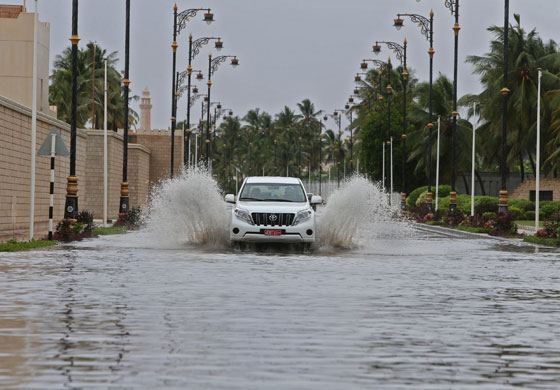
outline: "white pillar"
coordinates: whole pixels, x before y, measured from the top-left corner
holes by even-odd
[[[107,86],[107,59],[105,59],[104,93],[104,145],[103,143],[104,151],[103,157],[104,159],[104,182],[103,215],[103,226],[107,227],[108,192],[108,148],[107,141],[108,143],[107,115],[108,117],[107,108],[107,100],[108,102],[107,93],[108,93]]]
[[[393,189],[394,189],[393,182],[393,138],[391,135],[390,140],[390,198],[392,201]]]
[[[436,198],[435,211],[438,211],[439,199],[439,173],[440,151],[440,136],[441,118],[442,117],[438,116],[438,121],[437,140],[437,144],[436,171]]]
[[[540,107],[541,99],[541,83],[542,71],[540,68],[538,71],[538,84],[537,117],[537,125],[536,166],[536,180],[535,203],[535,227],[538,231],[539,227],[539,222],[540,200],[540,123],[541,111]]]
[[[38,21],[38,0],[35,0],[34,27],[33,58],[33,74],[32,89],[33,87],[32,96],[32,113],[31,146],[31,166],[30,189],[30,201],[29,224],[29,242],[34,238],[34,221],[35,209],[34,205],[35,201],[35,167],[36,163],[35,159],[36,151],[37,114],[37,55]]]
[[[385,143],[384,141],[382,142],[383,146],[383,155],[382,172],[382,187],[384,191],[385,189]]]
[[[474,215],[475,192],[475,156],[476,128],[473,122],[472,137],[472,164],[471,171],[472,169],[471,178],[471,217],[475,216]],[[473,115],[476,115],[476,103],[474,103],[473,111]]]

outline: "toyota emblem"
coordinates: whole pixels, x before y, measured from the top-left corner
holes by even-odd
[[[277,215],[272,214],[272,215],[269,216],[269,220],[273,222],[274,222],[278,219]]]

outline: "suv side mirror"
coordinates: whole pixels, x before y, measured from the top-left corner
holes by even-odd
[[[234,194],[227,194],[225,197],[225,202],[234,204],[236,203],[235,196]]]
[[[321,196],[312,196],[310,202],[312,205],[315,204],[322,204],[323,202],[323,200]]]

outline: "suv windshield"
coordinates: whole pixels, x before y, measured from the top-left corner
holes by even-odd
[[[260,201],[283,202],[297,202],[301,203],[306,202],[306,195],[301,185],[297,184],[287,184],[265,183],[248,183],[243,187],[239,201]]]

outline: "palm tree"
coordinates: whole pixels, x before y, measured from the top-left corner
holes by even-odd
[[[508,71],[508,88],[510,92],[508,101],[507,134],[508,153],[507,162],[510,171],[520,169],[523,180],[525,175],[524,160],[528,158],[535,172],[534,158],[536,131],[537,77],[539,67],[543,69],[543,95],[553,96],[547,92],[560,88],[560,80],[557,75],[560,71],[560,55],[554,42],[545,45],[534,29],[528,33],[520,26],[520,15],[514,15],[517,25],[510,28],[510,67]],[[498,167],[501,160],[502,100],[501,90],[503,86],[503,44],[504,28],[493,26],[487,29],[497,37],[491,42],[490,52],[483,56],[469,56],[467,60],[475,66],[475,73],[480,75],[484,90],[477,96],[468,95],[462,100],[462,104],[470,104],[477,100],[481,107],[481,122],[480,131],[485,133],[485,148],[481,149],[484,165],[490,169]],[[554,141],[548,138],[548,131],[543,131],[543,144],[548,143],[545,168],[549,171],[558,163],[558,159],[550,156],[554,154]],[[543,128],[547,130],[551,123],[552,108],[549,100],[543,100]]]
[[[439,74],[433,85],[433,94],[432,98],[434,123],[438,123],[436,118],[441,117],[440,148],[440,171],[443,182],[450,182],[452,174],[452,136],[453,124],[452,120],[453,106],[453,84],[445,75]],[[410,107],[409,116],[411,122],[418,124],[418,130],[411,131],[407,138],[409,153],[409,161],[416,160],[415,173],[425,173],[427,178],[428,166],[428,146],[429,130],[427,126],[429,122],[429,83],[420,83],[416,89],[417,101]],[[457,145],[461,145],[457,149],[457,171],[462,173],[470,171],[470,147],[472,136],[472,125],[466,120],[460,118],[457,123]],[[432,172],[435,172],[437,145],[437,124],[432,131]]]
[[[124,126],[124,97],[122,85],[123,77],[115,68],[118,59],[117,52],[108,53],[96,43],[90,42],[85,47],[78,50],[78,83],[77,127],[84,128],[89,121],[93,127],[99,128],[104,108],[104,62],[107,58],[108,66],[107,76],[108,80],[108,119],[109,127],[116,131]],[[49,105],[57,106],[58,118],[69,123],[70,117],[71,87],[71,48],[68,47],[55,57],[53,72],[50,77],[51,85],[49,89]],[[138,122],[138,114],[130,108],[129,113],[129,123],[133,126]],[[131,96],[130,101],[137,101],[139,96]]]

